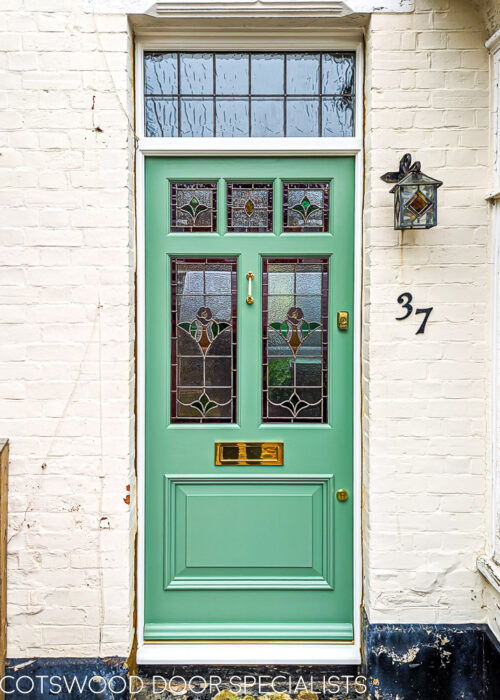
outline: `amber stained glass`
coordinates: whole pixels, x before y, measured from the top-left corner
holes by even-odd
[[[230,183],[227,186],[227,232],[273,232],[273,183]]]
[[[328,258],[263,258],[263,390],[262,417],[264,422],[295,423],[327,423],[328,416]]]
[[[175,232],[217,232],[217,183],[183,183],[173,182],[170,186],[170,231]]]
[[[236,353],[237,295],[237,263],[235,258],[173,258],[171,264],[172,303],[171,314],[171,422],[193,423],[236,422],[237,357]]]
[[[328,232],[329,226],[330,193],[328,182],[305,183],[285,182],[283,186],[283,231],[288,232]]]

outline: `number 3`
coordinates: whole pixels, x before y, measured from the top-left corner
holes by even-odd
[[[396,320],[404,320],[408,318],[411,314],[413,310],[413,306],[410,304],[413,299],[412,294],[408,292],[404,292],[398,297],[397,302],[402,305],[403,308],[407,309],[407,313],[401,317],[396,317]],[[402,303],[406,300],[406,303]]]

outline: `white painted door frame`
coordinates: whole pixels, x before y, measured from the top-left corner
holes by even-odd
[[[361,292],[362,256],[363,152],[363,46],[361,32],[348,35],[326,30],[306,29],[287,31],[285,22],[283,30],[251,34],[247,31],[193,32],[163,33],[136,38],[135,66],[136,130],[138,137],[136,160],[137,242],[137,467],[138,539],[137,562],[137,663],[142,664],[356,664],[360,663],[362,582],[361,518]],[[353,424],[354,430],[353,468],[354,472],[353,512],[354,516],[354,643],[259,642],[249,643],[178,642],[146,643],[143,636],[144,622],[145,408],[145,209],[144,170],[145,156],[190,156],[217,155],[353,155],[356,163],[355,190],[355,234],[354,315],[353,322],[354,344]],[[356,52],[356,123],[354,138],[148,138],[144,136],[143,59],[145,50],[352,50]]]

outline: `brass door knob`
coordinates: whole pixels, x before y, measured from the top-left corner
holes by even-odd
[[[340,502],[344,502],[348,500],[349,496],[347,490],[343,489],[339,489],[336,493],[337,500]]]

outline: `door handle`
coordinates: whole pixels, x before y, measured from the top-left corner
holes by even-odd
[[[254,279],[254,275],[253,272],[249,271],[246,275],[246,279],[248,280],[248,295],[246,299],[246,303],[251,306],[254,302],[254,299],[252,295],[252,280]]]

